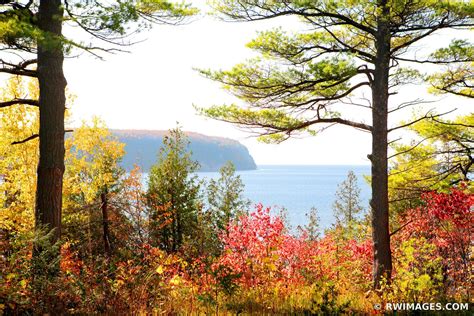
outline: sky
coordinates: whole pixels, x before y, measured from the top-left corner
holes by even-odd
[[[173,128],[178,124],[185,130],[215,136],[229,137],[238,140],[247,147],[257,164],[344,164],[348,165],[369,164],[367,157],[371,150],[371,138],[369,134],[342,126],[335,126],[314,137],[301,137],[276,145],[260,144],[253,135],[230,124],[208,119],[198,115],[193,105],[204,107],[238,101],[222,89],[219,84],[201,76],[195,69],[225,69],[256,55],[244,45],[255,37],[258,31],[281,25],[285,30],[297,30],[301,25],[289,19],[247,23],[223,22],[211,16],[202,16],[187,25],[175,26],[155,26],[153,30],[141,33],[136,39],[144,41],[127,48],[130,53],[103,54],[104,61],[84,53],[76,58],[68,58],[65,63],[65,70],[69,91],[77,97],[72,107],[72,125],[76,126],[95,115],[101,117],[111,129],[138,129],[161,130]],[[392,98],[393,104],[421,96],[431,99],[435,98],[426,94],[425,87],[413,86],[403,90],[403,94]],[[347,116],[370,123],[370,113],[358,108],[351,110],[345,106],[340,108]],[[411,113],[402,113],[392,119],[392,124],[408,117]],[[453,98],[443,98],[442,104],[455,108]],[[443,44],[447,39],[441,35],[436,44]],[[204,1],[194,1],[202,6]]]

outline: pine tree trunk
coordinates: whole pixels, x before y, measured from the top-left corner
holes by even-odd
[[[375,289],[380,286],[380,281],[384,278],[390,280],[392,268],[392,262],[390,246],[388,202],[388,173],[387,158],[388,134],[387,130],[388,116],[388,87],[390,55],[390,35],[387,22],[385,20],[388,15],[388,10],[386,7],[385,1],[381,1],[382,13],[378,21],[378,31],[376,41],[377,54],[375,63],[374,78],[372,85],[372,110],[373,120],[372,143],[372,153],[371,157],[372,169],[372,198],[370,202],[372,213],[372,227],[374,258],[373,276]]]
[[[62,34],[62,18],[63,12],[61,0],[41,0],[38,13],[38,26],[44,32],[50,35],[45,39],[38,40],[37,65],[39,88],[39,114],[40,118],[39,139],[40,156],[37,172],[37,181],[35,215],[35,224],[37,228],[44,228],[48,231],[54,230],[51,242],[55,242],[59,239],[61,231],[62,186],[64,169],[64,128],[65,94],[66,81],[63,72],[63,62],[64,58],[61,43],[56,39]],[[36,253],[41,252],[37,249]]]

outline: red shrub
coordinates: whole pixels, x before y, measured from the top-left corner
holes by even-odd
[[[407,240],[414,237],[417,238],[424,237],[430,243],[436,246],[437,250],[437,255],[443,258],[444,271],[445,277],[445,285],[453,291],[457,291],[466,286],[471,274],[471,247],[473,240],[472,231],[472,227],[474,200],[474,195],[459,189],[453,188],[450,193],[445,193],[429,192],[422,195],[423,206],[413,209],[407,211],[402,221],[407,224],[400,232],[396,239]]]

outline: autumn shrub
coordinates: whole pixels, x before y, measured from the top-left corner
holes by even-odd
[[[474,199],[474,195],[465,189],[465,185],[458,188],[452,188],[450,193],[429,192],[425,193],[421,197],[423,204],[416,208],[408,210],[401,219],[405,226],[394,237],[394,242],[399,244],[412,239],[425,240],[427,244],[433,245],[432,256],[424,259],[426,264],[439,258],[441,261],[444,296],[459,299],[467,299],[471,288],[472,264],[472,247],[473,239],[472,230]]]
[[[205,277],[200,278],[202,295],[207,295],[207,303],[222,304],[231,310],[236,311],[242,310],[250,312],[310,312],[326,310],[342,311],[351,304],[355,304],[359,309],[365,309],[364,292],[370,288],[371,264],[371,248],[368,240],[362,242],[340,238],[341,231],[330,232],[322,239],[310,239],[305,231],[298,235],[293,235],[285,228],[283,220],[277,216],[272,216],[269,208],[264,208],[260,203],[253,212],[239,217],[236,221],[231,222],[226,231],[220,235],[224,248],[222,255],[211,264]]]
[[[374,312],[373,304],[389,302],[417,302],[464,301],[468,295],[471,264],[471,231],[473,196],[461,187],[448,193],[429,192],[422,196],[423,204],[417,208],[408,210],[400,217],[401,229],[395,232],[392,239],[394,266],[392,283],[385,283],[381,290],[373,291],[372,274],[373,247],[364,223],[360,223],[355,233],[348,234],[346,228],[336,224],[321,237],[312,237],[303,229],[297,234],[292,234],[280,216],[273,215],[270,209],[258,204],[252,212],[241,215],[230,223],[219,235],[220,254],[190,252],[186,246],[174,253],[148,245],[145,234],[126,240],[128,230],[121,231],[127,251],[117,249],[109,257],[105,253],[92,256],[76,244],[87,240],[71,240],[61,245],[58,274],[49,279],[35,279],[32,269],[41,267],[42,262],[32,262],[33,242],[40,243],[43,237],[25,233],[12,234],[2,258],[2,285],[0,289],[0,306],[3,312],[13,314],[39,314],[53,311],[65,314],[254,314],[310,314],[333,315],[352,313],[366,314]],[[54,251],[58,245],[44,245]]]
[[[97,260],[94,265],[90,266],[83,264],[70,249],[66,244],[62,250],[61,275],[63,283],[69,286],[67,290],[70,302],[77,302],[74,308],[82,313],[107,312],[129,314],[138,311],[153,313],[159,310],[171,310],[175,305],[173,291],[180,282],[186,263],[177,256],[167,254],[157,248],[146,245],[131,259],[113,262],[106,260]]]
[[[134,257],[124,260],[110,260],[104,257],[98,257],[92,261],[84,262],[70,244],[66,243],[60,248],[61,258],[57,275],[47,278],[41,278],[33,277],[32,267],[39,268],[39,264],[32,262],[32,238],[18,241],[22,247],[14,255],[9,257],[9,262],[2,265],[2,273],[5,277],[0,288],[0,311],[10,314],[42,314],[46,313],[63,314],[132,314],[138,311],[151,314],[159,312],[175,312],[187,306],[192,288],[185,283],[184,272],[186,263],[177,256],[168,254],[156,248],[146,245],[136,252]]]
[[[441,299],[440,294],[443,279],[442,272],[442,259],[436,253],[436,247],[423,238],[411,238],[401,244],[397,252],[396,268],[393,275],[392,281],[389,287],[385,289],[385,297],[387,297],[393,302],[436,302]]]
[[[216,263],[216,267],[226,266],[241,276],[237,280],[238,284],[245,288],[254,288],[260,286],[266,286],[272,283],[284,283],[289,286],[301,284],[309,277],[307,268],[308,264],[315,255],[315,247],[302,238],[298,238],[285,233],[285,228],[282,220],[278,217],[271,217],[269,208],[265,208],[261,205],[257,205],[256,210],[248,215],[241,216],[238,221],[230,224],[226,232],[221,235],[224,246],[223,254]]]
[[[2,249],[3,254],[0,258],[0,314],[10,311],[19,311],[28,309],[30,305],[30,283],[31,275],[30,271],[31,261],[31,248],[32,233],[17,233],[10,236],[8,242],[8,248]]]

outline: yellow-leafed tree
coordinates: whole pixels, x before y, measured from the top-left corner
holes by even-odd
[[[112,217],[117,213],[111,200],[119,186],[124,170],[118,165],[124,154],[124,145],[115,138],[99,118],[93,118],[91,124],[84,123],[74,131],[71,137],[66,139],[66,169],[64,181],[63,203],[64,207],[64,217],[63,221],[66,236],[75,242],[86,246],[83,250],[90,254],[104,251],[108,257],[112,251],[111,230]],[[102,242],[98,243],[101,238]]]
[[[10,233],[14,231],[21,232],[30,231],[34,223],[34,214],[36,179],[36,169],[38,158],[38,139],[25,140],[37,134],[39,126],[38,107],[26,104],[14,104],[0,109],[0,230],[4,235],[6,241]],[[15,99],[37,99],[38,89],[36,81],[26,81],[20,77],[11,77],[0,91],[0,101]]]

